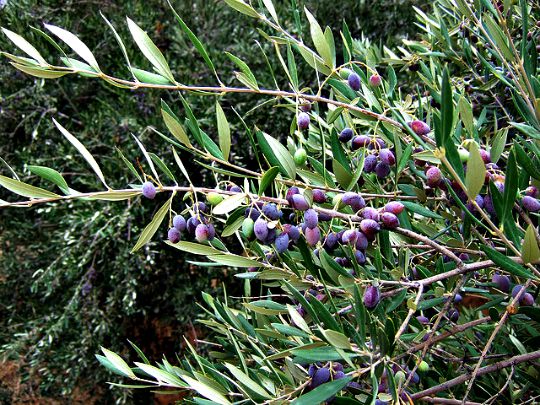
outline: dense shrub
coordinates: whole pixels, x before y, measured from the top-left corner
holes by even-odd
[[[187,342],[190,353],[175,366],[165,359],[155,368],[138,349],[142,361],[132,368],[107,348],[97,359],[110,370],[141,383],[190,391],[195,403],[230,403],[235,400],[356,403],[417,400],[439,395],[464,401],[533,400],[539,393],[534,383],[537,371],[527,365],[540,357],[537,349],[539,313],[536,304],[540,254],[537,224],[539,166],[537,100],[540,88],[537,78],[537,9],[522,1],[516,4],[482,2],[474,7],[465,1],[437,0],[430,16],[417,9],[419,26],[425,34],[420,42],[408,40],[396,50],[353,39],[345,22],[339,36],[322,29],[306,8],[312,44],[283,28],[270,0],[253,7],[239,0],[226,0],[230,6],[262,26],[261,35],[275,46],[277,56],[264,52],[273,67],[270,78],[259,75],[266,63],[251,68],[236,56],[227,56],[237,66],[236,82],[225,80],[204,47],[178,16],[178,23],[219,83],[213,86],[184,85],[139,25],[128,19],[129,32],[154,71],[137,70],[142,61],[128,63],[129,80],[105,73],[91,54],[64,31],[49,26],[49,30],[74,50],[82,60],[64,60],[64,66],[49,65],[14,33],[7,33],[33,60],[7,55],[21,71],[40,77],[76,74],[101,79],[118,87],[161,90],[174,94],[158,107],[170,135],[153,130],[173,147],[163,158],[148,152],[139,139],[134,138],[146,163],[122,159],[136,184],[117,186],[115,176],[104,176],[90,152],[56,120],[56,127],[84,157],[105,187],[78,194],[67,188],[61,175],[51,170],[33,172],[57,185],[63,196],[2,175],[0,185],[30,200],[17,202],[6,192],[4,207],[32,205],[84,199],[90,210],[101,200],[132,200],[155,207],[152,218],[132,248],[139,251],[159,231],[171,247],[194,256],[197,267],[237,267],[236,278],[242,282],[241,297],[215,298],[203,291],[204,313],[200,322],[215,334],[202,348]],[[269,120],[250,125],[251,111],[235,111],[235,92],[259,98],[258,108],[277,107]],[[180,91],[199,94],[215,103],[215,114],[180,95]],[[183,167],[194,160],[213,174],[205,183]],[[104,227],[113,237],[121,222]],[[310,65],[317,80],[305,79]],[[278,131],[285,121],[289,136]]]

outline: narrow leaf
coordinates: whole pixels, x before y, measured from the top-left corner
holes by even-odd
[[[480,154],[478,146],[476,142],[472,142],[469,151],[470,156],[467,165],[466,181],[467,195],[471,200],[475,199],[485,182],[486,167]]]
[[[106,182],[103,174],[98,164],[94,158],[82,143],[78,140],[70,133],[59,123],[53,118],[53,121],[56,126],[68,140],[74,146],[90,165],[98,177],[105,186],[109,189],[109,187]]]
[[[173,83],[175,82],[174,77],[163,55],[147,34],[134,22],[127,17],[128,27],[137,45],[146,58],[149,60],[154,67],[160,74],[168,79]]]
[[[537,242],[535,235],[535,230],[530,224],[526,231],[521,252],[524,263],[534,263],[540,259],[540,249]]]
[[[21,36],[3,27],[2,30],[7,37],[20,49],[32,58],[42,65],[48,65],[44,58],[41,55],[34,46],[33,46]]]
[[[54,193],[48,191],[22,182],[2,175],[0,175],[0,185],[6,188],[14,193],[25,197],[32,198],[50,198],[61,197]]]
[[[156,232],[166,216],[170,209],[174,195],[169,198],[169,199],[156,213],[149,224],[145,228],[142,232],[137,242],[130,252],[132,253],[138,250],[148,242],[153,236]]]
[[[135,375],[127,363],[117,354],[101,346],[102,351],[111,364],[122,374],[130,378],[135,378]]]
[[[67,183],[61,174],[55,170],[47,167],[39,166],[27,166],[27,169],[32,173],[47,180],[52,182],[58,186],[64,194],[69,194],[69,187]]]
[[[227,161],[229,157],[231,142],[230,127],[226,117],[222,108],[218,102],[216,102],[216,112],[219,141],[220,148],[224,158]]]
[[[237,193],[232,195],[231,195],[226,198],[214,207],[212,211],[214,215],[223,215],[237,208],[244,203],[245,198],[246,198],[245,194],[241,193]]]
[[[100,70],[99,66],[94,56],[90,50],[77,36],[70,32],[62,28],[52,25],[44,24],[46,28],[63,41],[76,53],[93,68],[97,71],[101,71]]]
[[[486,254],[488,258],[503,269],[511,274],[521,277],[535,279],[539,279],[525,268],[503,254],[487,246],[482,245],[481,248]]]
[[[314,17],[306,7],[305,12],[308,19],[310,25],[310,29],[311,37],[317,51],[324,61],[326,65],[332,67],[333,63],[332,53],[329,45],[319,24]]]
[[[320,404],[335,395],[347,386],[347,384],[354,378],[350,377],[346,377],[341,379],[331,381],[321,385],[313,390],[299,397],[292,402],[292,405],[307,405]]]

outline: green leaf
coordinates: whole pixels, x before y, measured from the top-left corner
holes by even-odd
[[[272,323],[271,326],[279,332],[279,333],[290,336],[297,336],[301,337],[308,338],[311,336],[309,334],[293,326],[281,324],[279,323]],[[293,308],[293,312],[297,310]],[[288,304],[287,309],[289,306]]]
[[[168,3],[175,16],[181,28],[188,37],[192,43],[204,60],[210,69],[217,75],[215,67],[208,54],[203,44],[198,38],[185,23],[174,9],[171,4],[169,0],[167,0]]]
[[[505,175],[505,186],[503,196],[503,208],[502,215],[500,219],[501,223],[504,223],[507,217],[509,217],[512,213],[513,207],[515,202],[518,189],[518,174],[515,154],[513,148],[509,154]]]
[[[482,244],[481,248],[486,254],[489,259],[506,271],[513,275],[526,278],[537,279],[532,273],[522,266],[516,263],[512,260],[503,254],[487,246],[483,245]]]
[[[435,212],[429,209],[428,209],[421,205],[410,201],[401,201],[401,203],[405,206],[407,210],[428,218],[441,219],[442,219],[442,216],[441,216]]]
[[[216,109],[217,123],[219,138],[219,143],[221,151],[225,160],[227,161],[229,157],[231,142],[230,127],[226,117],[222,108],[218,102],[216,102]]]
[[[262,195],[268,187],[270,185],[271,185],[274,180],[279,173],[279,167],[275,166],[269,169],[269,170],[265,172],[261,179],[258,194]]]
[[[25,197],[32,198],[50,198],[61,197],[54,193],[48,191],[22,182],[2,175],[0,175],[0,185],[6,188],[14,193]]]
[[[287,176],[288,178],[293,179],[296,177],[296,167],[293,158],[287,149],[278,141],[269,135],[266,134],[261,131],[257,131],[257,139],[260,147],[264,155],[272,167],[273,166],[278,166],[282,174]]]
[[[67,183],[61,174],[55,170],[47,167],[41,166],[27,166],[27,169],[32,173],[47,180],[52,182],[57,185],[64,194],[69,194],[69,187]]]
[[[462,95],[458,103],[458,107],[460,118],[468,132],[472,135],[474,134],[474,127],[473,114],[472,107],[468,100]]]
[[[237,267],[263,267],[262,263],[258,262],[258,261],[241,256],[230,254],[223,254],[219,255],[211,255],[207,257],[213,261],[221,264],[226,266]]]
[[[190,141],[180,121],[165,102],[161,99],[161,111],[164,122],[168,129],[175,138],[180,142],[189,148],[192,148]]]
[[[452,89],[450,83],[449,74],[447,68],[444,68],[443,75],[441,93],[441,129],[435,133],[438,147],[444,146],[447,140],[451,135],[453,127],[453,104]]]
[[[333,330],[323,330],[322,332],[326,340],[334,347],[341,349],[346,349],[351,350],[352,348],[348,337],[341,333]]]
[[[132,247],[131,254],[138,250],[147,243],[151,239],[158,229],[170,209],[174,195],[169,198],[169,199],[156,213],[149,224],[145,228],[140,235],[138,240],[133,248]]]
[[[520,165],[524,168],[528,175],[540,181],[540,167],[536,161],[532,160],[530,156],[526,153],[518,142],[514,142],[514,150],[516,154],[516,158]]]
[[[495,163],[498,161],[501,155],[504,150],[507,138],[508,129],[498,130],[497,134],[493,138],[490,150],[490,157],[492,162]]]
[[[256,79],[248,65],[239,58],[235,56],[228,52],[224,53],[242,70],[243,75],[236,75],[240,78],[241,77],[245,78],[247,82],[243,83],[253,88],[258,90],[258,84]]]
[[[145,31],[144,31],[134,22],[129,18],[127,18],[128,26],[134,40],[141,51],[154,67],[158,73],[167,78],[170,82],[175,83],[174,77],[162,53],[152,41]]]
[[[525,233],[523,244],[521,251],[522,258],[525,263],[533,263],[540,260],[540,249],[536,240],[534,227],[530,224]]]
[[[473,201],[479,193],[483,186],[485,182],[486,168],[482,158],[480,154],[478,146],[475,142],[471,142],[471,145],[469,151],[470,156],[467,164],[466,181],[465,180],[467,196]]]
[[[323,402],[335,395],[347,386],[347,384],[354,378],[349,376],[341,379],[331,381],[323,384],[311,391],[299,397],[292,402],[292,405],[311,405],[325,403]]]
[[[135,362],[138,368],[147,374],[155,379],[160,382],[165,383],[170,386],[182,388],[187,385],[176,376],[159,368],[145,363]]]
[[[223,252],[210,246],[200,244],[191,242],[181,241],[174,244],[168,241],[166,243],[171,246],[182,251],[198,255],[202,255],[206,256],[222,254]]]
[[[322,58],[327,66],[333,67],[333,59],[331,50],[329,45],[319,24],[314,17],[307,8],[304,9],[310,25],[310,31],[312,40],[318,53]]]
[[[489,13],[483,13],[483,20],[484,24],[489,31],[491,37],[495,43],[497,47],[502,53],[506,59],[507,59],[511,62],[513,62],[515,58],[513,53],[510,48],[507,37],[502,30],[499,25],[492,17]]]
[[[101,350],[112,365],[119,373],[127,377],[131,378],[135,378],[135,375],[127,363],[117,354],[101,346]]]
[[[324,324],[326,328],[336,331],[341,331],[341,328],[335,318],[321,301],[317,300],[316,297],[310,295],[309,301],[313,308],[317,313],[319,318]]]
[[[159,177],[152,160],[149,154],[144,146],[135,135],[132,134],[132,135],[142,152],[154,176],[156,181],[160,182]]]
[[[160,157],[155,154],[150,152],[149,155],[152,160],[163,172],[167,177],[175,183],[177,183],[175,178],[174,176],[168,167],[163,161]]]
[[[34,46],[33,46],[21,36],[3,27],[2,30],[7,37],[20,49],[32,58],[42,65],[48,65],[44,58],[41,55]]]
[[[233,376],[237,382],[241,384],[261,397],[265,399],[270,399],[271,397],[267,391],[253,380],[245,373],[233,365],[229,363],[224,363],[224,365],[229,371]]]
[[[225,0],[226,3],[232,8],[246,15],[254,18],[258,18],[260,17],[256,10],[242,0]]]
[[[137,196],[141,194],[139,191],[128,192],[122,191],[108,191],[104,192],[101,192],[86,198],[89,200],[118,201],[126,200]]]
[[[99,66],[94,56],[88,47],[76,36],[72,33],[62,28],[53,25],[45,24],[44,25],[46,28],[63,41],[76,53],[94,69],[99,72],[100,70]]]
[[[161,85],[170,85],[171,81],[161,75],[155,73],[140,69],[132,67],[132,72],[136,79],[144,83],[154,84]]]
[[[333,159],[332,161],[333,169],[334,174],[338,182],[343,188],[348,189],[349,186],[353,177],[349,170],[348,170],[340,164],[337,160]]]
[[[106,182],[103,174],[99,166],[94,158],[82,143],[79,141],[70,133],[59,123],[53,118],[53,122],[55,125],[70,142],[74,146],[90,165],[98,177],[105,186],[105,187],[109,188]]]
[[[72,72],[50,70],[43,68],[26,66],[18,63],[10,62],[10,64],[19,70],[30,75],[41,78],[49,79],[53,79],[61,77]]]
[[[132,173],[140,182],[140,183],[144,183],[142,179],[131,162],[126,158],[120,149],[116,147],[115,149],[116,149],[119,154],[121,158],[124,163]]]
[[[246,197],[245,193],[237,193],[232,195],[231,195],[226,198],[214,207],[212,211],[214,215],[223,215],[237,208],[243,204]]]

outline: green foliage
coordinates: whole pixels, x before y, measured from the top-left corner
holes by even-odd
[[[56,63],[43,63],[40,47],[33,47],[8,32],[15,45],[34,59],[8,56],[22,72],[48,78],[78,75],[123,89],[149,89],[169,94],[161,104],[163,124],[174,136],[152,129],[172,149],[161,157],[152,152],[160,147],[136,136],[122,159],[130,176],[155,184],[157,199],[140,200],[141,187],[120,176],[103,175],[94,156],[102,155],[56,124],[101,181],[89,180],[83,188],[62,179],[63,167],[36,173],[63,190],[66,195],[51,194],[46,184],[1,177],[0,184],[23,199],[6,192],[4,211],[19,206],[49,207],[55,203],[92,208],[98,203],[86,200],[128,200],[124,213],[101,226],[92,242],[117,243],[123,224],[134,218],[132,201],[154,207],[131,250],[146,250],[146,261],[163,259],[164,254],[154,255],[151,239],[168,224],[168,245],[199,259],[188,263],[207,269],[229,268],[234,274],[233,290],[219,299],[204,291],[199,320],[212,334],[201,348],[186,341],[187,350],[174,366],[166,358],[153,367],[139,348],[134,349],[143,362],[132,365],[105,347],[97,358],[104,367],[141,385],[181,389],[192,403],[274,402],[311,403],[335,402],[416,401],[429,395],[484,402],[498,399],[510,403],[537,396],[536,371],[527,364],[540,358],[537,296],[539,275],[538,192],[534,168],[538,165],[539,95],[535,23],[540,16],[527,2],[481,3],[473,9],[466,1],[437,0],[430,15],[415,9],[423,37],[392,48],[354,39],[345,21],[338,36],[310,11],[293,3],[293,19],[288,22],[270,0],[250,3],[240,0],[224,1],[249,24],[256,24],[267,46],[259,46],[266,64],[248,63],[244,52],[223,52],[219,58],[181,15],[175,16],[180,29],[204,60],[213,84],[185,81],[181,63],[176,64],[132,18],[126,23],[133,41],[126,45],[114,33],[127,62],[123,74],[115,65],[104,67],[69,31],[50,29],[86,62],[61,57]],[[239,71],[224,81],[220,66],[230,60]],[[265,120],[252,119],[252,113],[276,106]],[[124,239],[122,262],[143,258],[126,255],[130,237]],[[79,286],[80,296],[88,296],[90,276]],[[105,208],[83,223],[83,228],[103,217]],[[174,214],[188,217],[187,225],[171,222]],[[206,169],[202,178],[182,162]],[[86,263],[100,251],[85,248]],[[74,246],[67,244],[64,258],[73,258]],[[68,310],[78,308],[79,295],[67,305]],[[154,72],[136,70],[134,62],[138,66],[153,66]],[[134,165],[133,155],[145,157]]]

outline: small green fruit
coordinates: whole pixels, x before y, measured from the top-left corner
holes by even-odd
[[[418,371],[422,373],[424,373],[428,371],[429,369],[429,365],[426,361],[422,361],[418,366]]]
[[[395,382],[399,385],[400,385],[405,381],[406,377],[405,372],[401,370],[397,372],[396,371],[394,378],[395,378]]]
[[[224,199],[222,195],[217,193],[218,192],[209,192],[207,196],[207,200],[210,205],[214,206],[220,203]]]
[[[346,68],[341,68],[339,72],[339,75],[342,79],[347,80],[349,76],[352,72],[350,69]]]
[[[458,151],[459,156],[462,163],[468,162],[470,153],[465,149],[460,148]]]
[[[300,148],[298,149],[297,149],[294,155],[294,159],[295,163],[297,166],[304,166],[307,160],[307,153],[305,149],[304,148]]]
[[[249,239],[252,237],[254,230],[254,221],[250,218],[249,217],[245,219],[244,220],[242,224],[242,234],[243,234],[245,238]]]

